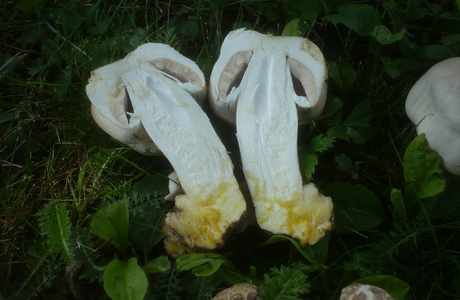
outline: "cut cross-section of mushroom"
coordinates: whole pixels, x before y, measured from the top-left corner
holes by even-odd
[[[169,254],[176,257],[187,252],[203,250],[211,250],[223,244],[224,234],[241,221],[246,208],[245,201],[233,173],[233,166],[224,146],[215,132],[207,116],[193,98],[184,90],[180,88],[172,81],[158,74],[141,70],[135,70],[123,73],[122,78],[133,105],[134,110],[142,122],[149,136],[169,160],[175,171],[185,194],[175,197],[175,210],[167,215],[165,219],[163,229],[166,235],[165,248]]]
[[[93,116],[100,126],[120,142],[128,144],[141,153],[150,154],[155,151],[160,151],[167,157],[175,171],[171,176],[170,193],[167,198],[175,201],[175,209],[166,216],[162,226],[165,234],[165,248],[171,256],[177,257],[186,252],[201,251],[210,251],[223,244],[226,232],[239,229],[246,209],[246,204],[233,173],[233,166],[225,148],[213,128],[208,118],[196,101],[202,102],[206,93],[206,85],[201,70],[192,62],[167,45],[159,44],[148,44],[138,48],[122,60],[98,69],[94,71],[87,87],[87,93],[93,105]]]
[[[141,121],[136,115],[132,114],[133,110],[130,99],[120,75],[130,70],[142,69],[148,72],[156,72],[175,82],[179,86],[187,91],[200,103],[204,102],[207,92],[205,79],[202,72],[195,63],[166,44],[149,43],[141,46],[121,60],[97,69],[93,71],[86,89],[87,94],[92,103],[91,109],[93,117],[98,125],[111,136],[122,143],[128,145],[138,152],[149,155],[158,154],[159,150],[146,132]]]
[[[263,35],[253,31],[236,30],[227,36],[222,46],[220,56],[212,72],[210,86],[211,103],[216,113],[229,122],[236,120],[237,136],[245,175],[255,208],[257,221],[261,228],[275,234],[285,234],[298,239],[301,245],[314,244],[332,227],[332,217],[333,205],[331,199],[321,194],[313,183],[303,185],[298,162],[297,141],[298,124],[310,122],[311,118],[320,114],[325,102],[326,86],[326,69],[324,59],[319,49],[307,39],[295,37],[276,37]]]

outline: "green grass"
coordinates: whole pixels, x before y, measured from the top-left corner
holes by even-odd
[[[393,285],[393,291],[404,295],[404,282],[410,287],[404,299],[454,299],[460,297],[460,192],[459,179],[445,172],[441,175],[446,181],[444,191],[426,199],[414,199],[416,208],[404,215],[398,210],[395,193],[400,190],[403,201],[408,201],[410,184],[404,174],[405,152],[417,134],[404,112],[405,97],[416,80],[433,64],[448,57],[460,56],[460,16],[458,1],[374,1],[318,0],[299,5],[297,1],[223,1],[57,1],[21,0],[1,3],[0,24],[3,33],[0,39],[0,295],[7,299],[67,299],[90,296],[96,299],[107,297],[102,282],[104,268],[115,258],[126,261],[134,256],[141,266],[165,254],[162,244],[156,241],[157,224],[151,223],[146,231],[152,239],[149,246],[141,246],[141,238],[131,233],[126,256],[90,231],[94,215],[110,203],[128,198],[130,219],[140,224],[162,216],[170,207],[160,200],[166,191],[165,175],[172,169],[164,157],[145,157],[114,141],[99,128],[92,119],[85,89],[91,70],[119,59],[145,42],[159,42],[169,44],[198,63],[208,78],[227,32],[242,27],[279,36],[292,19],[301,18],[299,30],[321,48],[328,64],[329,76],[328,102],[322,118],[299,131],[299,150],[304,172],[309,164],[303,158],[315,154],[318,160],[311,178],[326,193],[338,185],[352,193],[362,191],[377,199],[376,206],[366,212],[381,221],[374,223],[359,215],[356,224],[347,222],[346,198],[336,198],[336,229],[316,246],[300,251],[288,240],[262,246],[269,236],[254,227],[230,239],[220,253],[226,261],[209,276],[197,277],[191,272],[173,267],[149,275],[148,299],[207,299],[235,282],[252,281],[266,289],[270,282],[278,282],[293,274],[305,281],[305,289],[282,292],[306,299],[338,299],[341,288],[356,280],[384,275],[401,281]],[[217,131],[233,156],[238,179],[242,179],[232,128],[210,115]],[[52,215],[71,233],[60,236],[72,253],[62,255],[62,248],[50,246],[53,230],[46,227],[43,217]],[[310,141],[317,136],[328,136],[333,142],[332,146],[313,153]],[[377,25],[386,26],[395,39],[388,43],[369,31]],[[356,206],[365,205],[368,199],[357,194]],[[350,22],[349,14],[354,14],[359,23]],[[271,294],[281,287],[274,284]]]

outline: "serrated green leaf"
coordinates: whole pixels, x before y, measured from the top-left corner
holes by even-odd
[[[401,32],[394,34],[385,26],[383,25],[378,25],[372,30],[371,35],[381,44],[385,45],[390,44],[402,39],[404,36],[405,30],[402,30]]]
[[[333,143],[335,142],[335,139],[331,137],[327,136],[323,134],[319,134],[321,135],[316,136],[311,140],[310,147],[314,152],[318,152],[323,153],[321,152],[326,151],[333,147]]]
[[[326,16],[327,20],[335,24],[343,24],[357,33],[362,36],[368,36],[375,27],[381,24],[381,19],[380,15],[376,9],[370,5],[366,4],[346,4],[338,7],[338,13]]]
[[[176,261],[176,269],[183,271],[191,270],[195,275],[200,277],[203,276],[205,277],[213,274],[224,264],[233,269],[233,264],[227,259],[220,254],[212,253],[195,253],[191,254],[186,254],[179,257]]]
[[[360,231],[372,228],[378,225],[385,219],[383,207],[380,199],[370,190],[366,187],[359,184],[354,186],[348,182],[337,182],[324,185],[323,190],[324,194],[331,197],[334,204],[335,214],[335,224],[338,231],[343,232],[351,232]]]
[[[105,291],[113,300],[143,300],[148,290],[148,281],[146,275],[137,263],[136,258],[132,257],[126,262],[115,259],[110,262],[105,269],[103,277]]]
[[[445,186],[445,180],[442,176],[442,170],[440,166],[442,162],[442,160],[438,154],[429,147],[424,134],[420,134],[410,143],[405,152],[403,161],[404,175],[407,186],[406,189],[407,210],[413,208],[418,199],[422,199],[434,196],[442,192]]]
[[[308,278],[306,274],[309,268],[305,265],[300,263],[295,263],[289,266],[282,266],[279,268],[271,268],[269,273],[264,274],[263,279],[259,286],[261,294],[264,299],[287,299],[285,300],[303,299],[303,296],[309,292],[310,284],[307,280]]]
[[[312,152],[307,152],[305,156],[305,177],[307,180],[311,180],[313,179],[312,175],[314,174],[316,165],[318,164],[318,155]]]
[[[146,274],[155,273],[160,273],[168,271],[171,267],[171,263],[168,258],[167,256],[159,256],[142,267],[142,269]]]
[[[398,278],[386,275],[379,275],[370,277],[362,278],[355,281],[356,283],[365,284],[376,286],[382,288],[392,296],[394,300],[399,300],[404,298],[408,292],[410,287],[408,284]]]
[[[57,253],[61,254],[65,261],[71,261],[73,258],[73,252],[69,244],[69,239],[71,231],[71,225],[68,211],[65,203],[61,203],[51,202],[44,207],[38,214],[40,223],[41,231],[43,233],[47,236],[47,243],[51,251]]]
[[[93,218],[91,226],[91,233],[96,234],[103,239],[109,241],[116,246],[119,251],[125,254],[128,245],[129,219],[128,202],[127,199],[113,203],[97,212]]]

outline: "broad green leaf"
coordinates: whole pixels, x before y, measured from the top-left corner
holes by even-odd
[[[212,253],[195,253],[193,254],[186,254],[179,257],[176,261],[176,265],[177,269],[182,271],[190,270],[197,276],[209,276],[213,274],[224,264],[233,269],[233,264],[227,259],[220,254]]]
[[[167,257],[168,256],[159,256],[142,267],[142,269],[146,274],[155,273],[160,273],[168,271],[171,267],[171,263]]]
[[[109,241],[119,249],[125,255],[128,244],[129,222],[128,202],[127,199],[113,203],[97,212],[92,221],[91,228],[91,232],[98,235],[102,239]]]
[[[284,241],[290,241],[293,246],[309,261],[312,263],[317,264],[322,268],[326,268],[323,264],[319,262],[317,258],[313,249],[315,245],[307,247],[301,247],[299,243],[294,239],[283,235],[272,235],[268,240],[264,242],[261,246],[264,246]],[[316,244],[321,244],[321,247],[324,251],[324,241],[322,244],[323,239]],[[326,250],[327,252],[328,239],[328,237],[325,241],[326,245]]]
[[[115,300],[143,300],[148,290],[148,281],[146,275],[137,263],[136,258],[132,257],[126,262],[115,259],[108,264],[104,272],[103,278],[105,291],[109,297]]]
[[[404,200],[402,195],[402,191],[397,189],[392,189],[390,198],[392,203],[393,203],[394,208],[397,218],[401,220],[406,216],[406,210]]]
[[[385,45],[390,44],[402,39],[404,36],[405,30],[402,30],[401,32],[394,34],[385,26],[383,25],[378,25],[372,30],[371,35],[381,44]]]
[[[136,246],[146,251],[150,251],[163,237],[163,232],[161,228],[161,223],[165,215],[164,211],[158,208],[155,202],[148,202],[139,206],[132,210],[131,219],[129,224],[130,237]]]
[[[385,275],[374,276],[370,277],[362,278],[355,281],[356,283],[365,284],[376,286],[381,288],[388,292],[394,299],[394,300],[398,300],[403,299],[408,292],[410,287],[407,283],[397,278],[391,276]]]
[[[285,26],[281,35],[284,36],[295,36],[299,37],[302,36],[302,31],[300,28],[299,22],[301,22],[301,18],[297,18],[292,20]]]
[[[425,134],[420,134],[410,143],[405,152],[403,161],[404,175],[407,186],[406,189],[406,207],[409,211],[414,206],[418,199],[422,199],[434,196],[442,192],[445,186],[445,180],[442,176],[442,171],[440,167],[442,160],[437,153],[430,148],[425,138]]]
[[[366,187],[359,184],[354,186],[348,182],[339,182],[327,184],[323,187],[324,194],[331,197],[334,204],[334,210],[335,222],[337,230],[341,232],[349,232],[360,231],[372,228],[378,225],[385,219],[383,207],[380,199],[370,190]]]
[[[338,7],[338,13],[326,16],[327,20],[335,24],[343,24],[357,33],[362,36],[368,36],[375,27],[381,24],[381,18],[377,10],[370,5],[366,4],[346,4]]]

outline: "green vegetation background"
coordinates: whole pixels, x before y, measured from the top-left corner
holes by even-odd
[[[434,1],[260,0],[238,1],[217,0],[199,1],[68,1],[22,0],[2,2],[0,9],[0,163],[0,299],[94,299],[115,298],[127,291],[111,287],[110,269],[149,279],[127,297],[140,300],[139,290],[149,287],[145,299],[208,299],[222,289],[238,282],[252,282],[258,284],[265,299],[338,299],[341,288],[355,281],[372,283],[384,287],[397,299],[460,299],[460,186],[458,178],[443,172],[441,160],[427,146],[422,136],[416,138],[415,128],[404,114],[404,99],[415,81],[437,61],[460,55],[460,1]],[[270,237],[255,227],[230,239],[224,248],[213,254],[186,256],[176,263],[165,256],[159,227],[162,217],[171,207],[161,200],[167,192],[166,176],[172,169],[164,157],[144,157],[111,139],[93,122],[85,89],[91,70],[119,59],[145,42],[167,43],[198,63],[208,79],[221,45],[228,31],[243,27],[275,35],[295,35],[310,38],[322,51],[328,64],[329,82],[328,102],[321,118],[299,132],[299,153],[304,178],[314,182],[335,201],[336,229],[315,247],[301,249],[295,241],[279,237]],[[233,129],[209,114],[216,130],[233,156],[235,166],[239,166]],[[112,234],[98,221],[103,213],[117,220]],[[236,175],[241,181],[242,173],[236,168]]]

